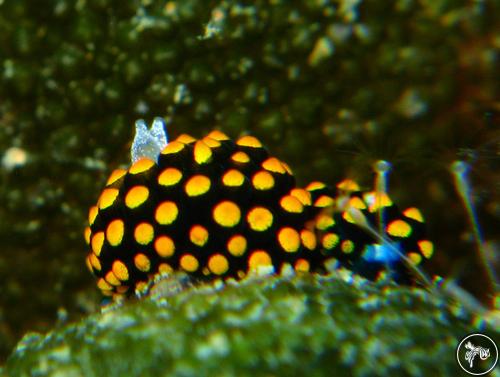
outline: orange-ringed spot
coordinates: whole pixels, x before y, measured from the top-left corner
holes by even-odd
[[[158,268],[158,272],[164,274],[168,274],[173,272],[173,269],[169,264],[165,263],[161,263]]]
[[[128,280],[129,278],[129,272],[126,266],[122,261],[116,260],[115,260],[112,265],[112,270],[114,274],[119,280],[124,281]]]
[[[309,250],[313,250],[316,248],[317,244],[317,240],[315,234],[311,231],[307,229],[303,229],[300,233],[300,237],[302,242],[302,245]]]
[[[211,159],[212,155],[212,151],[210,147],[202,141],[197,141],[195,144],[193,151],[194,157],[195,162],[200,165],[208,163]]]
[[[246,147],[257,148],[261,148],[262,146],[261,142],[256,138],[252,136],[246,135],[248,136],[244,136],[237,140],[236,144],[240,146]]]
[[[256,173],[255,173],[252,178],[252,184],[255,189],[260,190],[268,190],[274,187],[275,183],[273,176],[269,172],[265,171],[260,171]]]
[[[119,193],[119,189],[110,188],[108,188],[103,190],[99,198],[98,203],[98,208],[102,210],[112,206],[116,199]]]
[[[406,209],[403,213],[406,217],[410,218],[419,222],[422,223],[424,222],[424,219],[420,210],[414,207],[413,207]]]
[[[106,238],[108,242],[111,246],[118,246],[122,242],[124,234],[124,222],[120,219],[115,219],[109,223],[106,229]]]
[[[90,226],[92,226],[98,214],[98,207],[96,206],[92,206],[89,210],[88,217],[88,221]]]
[[[106,183],[106,187],[107,186],[111,185],[116,182],[121,178],[127,173],[127,170],[123,169],[117,169],[113,171],[109,177]]]
[[[393,221],[389,223],[386,229],[387,234],[394,237],[400,237],[404,238],[409,237],[412,231],[412,229],[410,225],[406,222],[398,219]]]
[[[228,201],[222,201],[213,208],[212,215],[213,218],[216,223],[224,227],[231,227],[236,226],[239,222],[241,217],[241,213],[240,209],[234,202]]]
[[[134,234],[134,238],[136,242],[142,245],[147,245],[153,241],[154,235],[154,229],[152,225],[146,222],[142,222],[135,227]]]
[[[325,230],[333,226],[335,223],[334,219],[330,216],[325,214],[322,214],[317,217],[315,225],[316,229],[321,230]]]
[[[100,271],[101,271],[102,267],[100,261],[97,256],[93,253],[90,253],[89,257],[89,262],[90,264],[95,270]]]
[[[211,182],[209,178],[203,175],[194,175],[187,181],[184,188],[187,195],[191,197],[194,197],[202,195],[209,191],[211,186]]]
[[[175,251],[175,246],[174,242],[170,237],[166,236],[159,236],[155,241],[154,246],[155,250],[160,257],[165,257],[163,258],[169,257],[173,255]]]
[[[271,157],[262,162],[262,166],[265,170],[276,173],[281,174],[285,174],[286,170],[282,164],[278,159],[274,157]]]
[[[229,140],[229,137],[225,134],[222,132],[218,130],[212,130],[207,136],[211,138],[216,140],[221,141]]]
[[[84,238],[87,245],[90,245],[90,241],[91,231],[90,227],[86,226],[88,227],[85,227],[84,234]]]
[[[227,249],[230,254],[234,256],[242,256],[245,252],[247,248],[247,242],[246,238],[241,235],[234,235],[228,240],[227,245]]]
[[[317,181],[313,181],[307,185],[305,189],[308,191],[313,191],[320,190],[326,188],[326,185],[322,182]]]
[[[149,195],[149,189],[145,186],[133,186],[127,193],[125,197],[125,203],[128,208],[133,209],[137,208],[141,205],[148,199]]]
[[[295,188],[290,191],[290,195],[294,196],[296,198],[305,206],[310,206],[312,203],[311,193],[310,192],[303,189]]]
[[[245,178],[243,174],[239,171],[235,169],[230,169],[223,175],[222,180],[224,186],[231,187],[240,187],[244,182]]]
[[[337,245],[339,241],[339,237],[337,234],[333,233],[328,233],[323,236],[321,241],[323,248],[327,249],[328,250],[332,249],[337,246]]]
[[[354,245],[353,241],[349,240],[343,240],[341,244],[341,251],[346,254],[349,254],[353,252],[354,250]]]
[[[268,229],[272,226],[273,222],[273,215],[267,208],[261,207],[254,207],[248,212],[247,217],[247,221],[251,229],[257,231],[264,231]]]
[[[139,174],[147,171],[157,164],[153,160],[146,158],[141,158],[132,165],[129,169],[129,173],[135,175],[135,174]]]
[[[415,252],[409,252],[407,255],[408,259],[410,260],[413,265],[417,265],[421,263],[422,259],[421,255]]]
[[[365,203],[361,198],[357,197],[353,197],[349,199],[348,204],[351,207],[362,210],[367,208]]]
[[[169,225],[173,223],[177,219],[178,213],[178,209],[177,205],[173,202],[169,201],[164,201],[156,208],[155,213],[155,219],[158,224],[163,225]]]
[[[346,179],[337,184],[337,187],[338,189],[346,192],[350,192],[359,191],[360,189],[359,185],[354,181],[350,179]]]
[[[148,272],[149,271],[151,267],[151,263],[149,259],[146,255],[142,253],[139,253],[134,256],[134,263],[136,268],[140,271],[144,272]]]
[[[315,201],[314,206],[317,207],[322,208],[326,207],[331,206],[334,204],[334,199],[331,197],[327,195],[322,195]]]
[[[298,232],[294,229],[289,227],[282,227],[278,232],[278,241],[282,248],[287,252],[295,252],[299,249],[301,244],[300,240],[300,236]]]
[[[210,257],[208,261],[208,267],[211,272],[217,275],[221,275],[227,272],[229,267],[229,264],[227,258],[220,254],[215,254]]]
[[[189,254],[184,254],[180,259],[180,264],[181,268],[188,272],[194,272],[198,269],[199,265],[198,261],[193,255]]]
[[[212,148],[216,148],[220,147],[221,143],[219,141],[208,136],[207,136],[202,139],[202,140],[208,147]]]
[[[106,282],[104,278],[100,278],[97,283],[97,286],[100,290],[105,291],[111,291],[113,288],[114,287],[107,282]]]
[[[231,156],[231,159],[235,162],[240,163],[242,164],[247,163],[250,161],[250,157],[244,152],[240,151],[236,152]]]
[[[280,201],[280,206],[286,211],[290,213],[302,213],[304,208],[303,204],[300,201],[300,200],[295,197],[291,195],[285,195]]]
[[[181,151],[185,148],[185,143],[179,142],[181,141],[174,141],[176,140],[169,142],[161,152],[162,155],[167,155],[179,153]]]
[[[120,280],[116,277],[112,271],[109,271],[105,276],[105,281],[114,286],[118,286],[122,284],[121,283]]]
[[[205,245],[207,243],[209,236],[207,229],[200,225],[194,225],[190,230],[189,234],[190,240],[192,243],[196,245],[201,247]]]
[[[423,256],[428,259],[433,255],[434,247],[432,242],[427,240],[421,240],[419,241],[418,242],[418,246]]]
[[[194,143],[197,139],[191,136],[192,135],[185,134],[181,134],[176,140],[181,143],[185,144],[189,144]]]
[[[175,168],[167,168],[162,171],[157,180],[159,185],[167,187],[172,186],[178,183],[182,179],[182,175],[181,171]]]
[[[310,264],[306,259],[302,259],[302,258],[296,261],[294,265],[294,269],[298,272],[308,272],[310,269]]]
[[[270,255],[266,252],[262,250],[255,250],[257,251],[253,251],[248,260],[248,266],[249,270],[254,271],[258,269],[260,267],[265,267],[272,266],[272,261]]]
[[[104,240],[104,232],[99,232],[94,235],[93,236],[91,240],[91,247],[94,253],[98,256],[100,255],[103,246]]]

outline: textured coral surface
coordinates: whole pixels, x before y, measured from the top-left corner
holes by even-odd
[[[466,333],[472,331],[472,327],[464,324],[467,318],[462,310],[450,311],[447,300],[419,289],[382,284],[374,285],[359,278],[353,281],[348,277],[344,280],[336,274],[331,276],[271,277],[262,280],[249,279],[237,284],[207,286],[189,289],[167,298],[141,300],[91,316],[77,323],[64,326],[45,335],[32,333],[25,336],[7,362],[6,372],[12,377],[33,375],[46,376],[293,376],[456,376],[459,368],[455,361],[456,340]],[[496,336],[492,329],[488,329],[490,336]]]
[[[95,310],[98,299],[93,280],[84,267],[85,246],[82,235],[87,209],[94,202],[110,170],[127,161],[134,120],[141,117],[151,121],[155,115],[167,117],[172,135],[188,132],[200,136],[217,125],[232,137],[249,131],[264,141],[274,153],[291,165],[302,184],[313,178],[334,183],[347,176],[361,180],[365,187],[372,186],[371,163],[381,157],[395,164],[389,191],[402,206],[419,205],[428,220],[430,235],[437,245],[430,271],[459,278],[459,283],[486,301],[490,292],[475,259],[468,221],[454,190],[447,166],[458,157],[473,163],[472,179],[486,239],[492,242],[498,220],[498,163],[494,131],[498,123],[498,75],[495,64],[500,44],[496,31],[500,10],[497,1],[424,0],[374,1],[254,1],[50,0],[5,0],[0,2],[0,204],[0,356],[6,356],[25,331],[46,331],[58,320],[64,321]]]

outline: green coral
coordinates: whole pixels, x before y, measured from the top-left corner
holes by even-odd
[[[325,277],[308,275],[292,277],[269,277],[188,289],[170,297],[153,300],[147,299],[129,303],[101,314],[95,314],[77,323],[64,326],[45,335],[27,334],[6,363],[6,371],[11,377],[32,375],[43,376],[97,376],[291,376],[296,375],[319,376],[401,376],[456,375],[455,348],[460,338],[473,330],[464,317],[460,318],[448,309],[448,302],[420,289],[383,284],[371,284],[360,278],[339,278],[339,274]]]
[[[0,0],[0,152],[16,146],[27,151],[27,163],[14,169],[0,169],[0,241],[3,247],[0,257],[0,355],[6,355],[24,331],[48,329],[55,321],[58,309],[66,308],[72,318],[94,309],[97,300],[92,278],[84,268],[83,257],[86,252],[81,236],[87,209],[94,202],[109,170],[126,161],[135,118],[168,117],[172,136],[184,132],[200,135],[217,125],[232,136],[249,131],[273,146],[272,151],[291,165],[300,182],[321,178],[333,184],[346,176],[359,178],[370,187],[370,163],[380,157],[397,163],[391,192],[399,204],[420,206],[430,221],[431,236],[439,244],[434,269],[444,276],[461,265],[471,266],[471,246],[456,237],[468,226],[444,169],[457,156],[474,160],[481,192],[484,232],[487,239],[496,232],[498,200],[492,194],[500,171],[492,166],[491,136],[498,94],[496,59],[499,43],[496,31],[500,9],[497,1],[426,0],[372,1],[250,1],[41,0],[34,5],[28,0]],[[468,288],[480,295],[482,285],[475,274],[465,279]]]

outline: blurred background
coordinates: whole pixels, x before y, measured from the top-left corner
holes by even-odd
[[[0,0],[0,295],[0,360],[4,359],[26,331],[41,332],[99,309],[100,297],[84,262],[87,250],[82,235],[89,207],[94,204],[110,170],[128,162],[135,119],[142,118],[149,122],[156,116],[166,117],[171,138],[185,131],[199,137],[216,127],[233,137],[248,132],[260,138],[273,153],[290,164],[300,185],[316,179],[333,184],[347,177],[358,180],[365,189],[373,186],[372,163],[381,158],[393,163],[388,192],[401,207],[418,206],[428,222],[429,237],[435,242],[435,255],[425,268],[428,273],[452,279],[487,305],[491,305],[492,289],[478,259],[468,215],[455,189],[449,165],[458,158],[470,164],[469,184],[488,249],[488,264],[498,268],[498,227],[500,215],[500,99],[499,94],[500,6],[497,1],[425,0],[402,0],[387,2],[353,0],[264,1],[46,0]]]

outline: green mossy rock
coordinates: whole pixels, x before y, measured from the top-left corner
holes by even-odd
[[[8,360],[5,372],[10,376],[235,376],[432,376],[456,376],[459,368],[455,361],[455,348],[462,337],[474,330],[463,311],[450,311],[450,303],[419,288],[400,287],[383,283],[373,284],[362,279],[336,274],[328,276],[311,275],[287,277],[270,277],[191,288],[167,298],[138,300],[91,316],[75,324],[66,325],[45,335],[29,334],[24,337]]]

